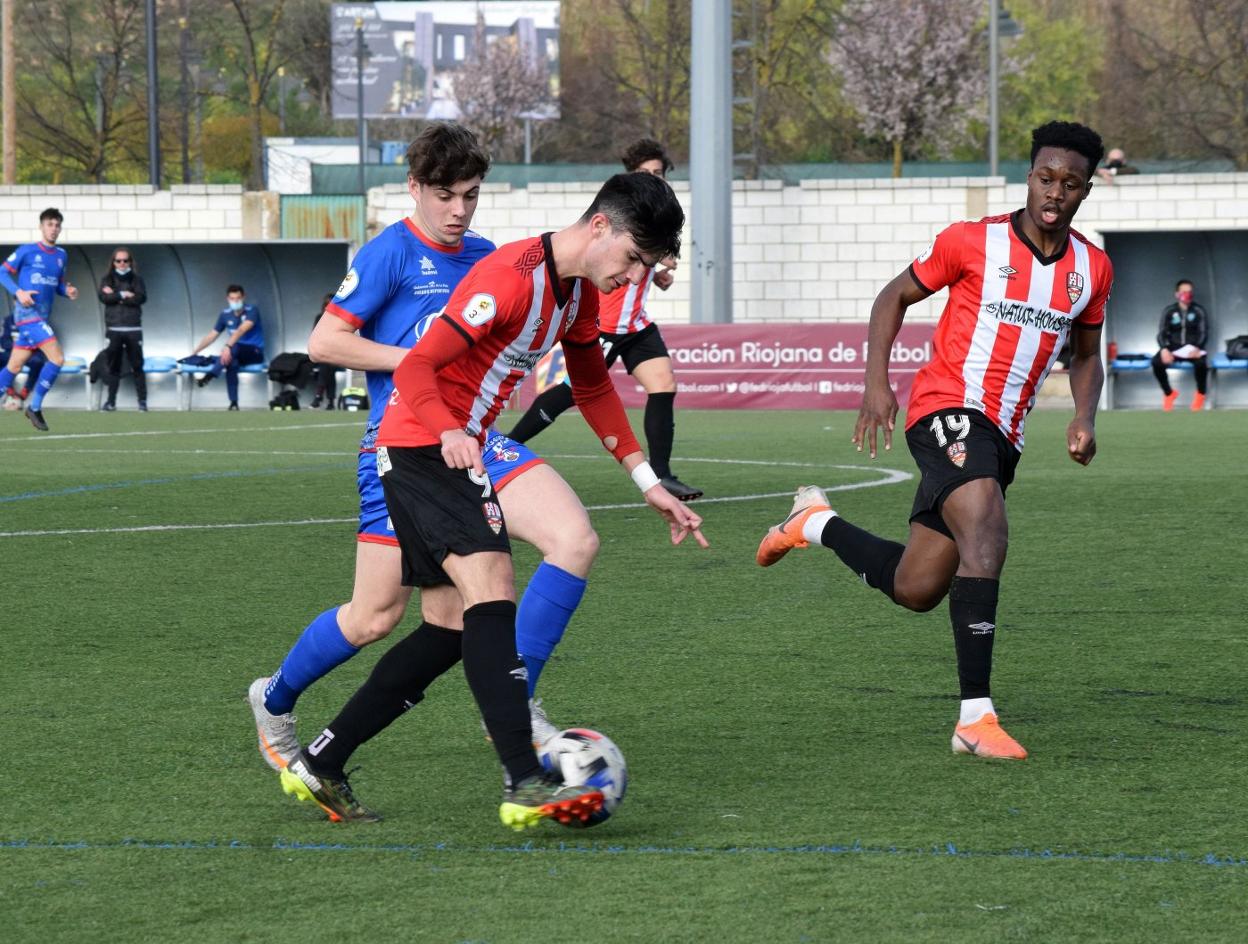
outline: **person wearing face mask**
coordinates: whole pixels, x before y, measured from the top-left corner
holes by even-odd
[[[191,354],[197,354],[214,343],[218,336],[226,334],[225,348],[195,385],[202,388],[224,372],[226,377],[230,411],[238,411],[238,372],[241,367],[264,362],[264,337],[259,308],[245,301],[245,291],[241,285],[233,284],[227,287],[227,307],[220,312],[213,329],[199,341]]]
[[[143,371],[142,306],[146,300],[145,284],[137,272],[131,250],[120,246],[113,253],[111,267],[100,283],[97,295],[104,307],[107,347],[108,391],[107,398],[101,409],[108,412],[115,411],[123,356],[128,360],[133,374],[139,411],[147,412],[146,378]]]
[[[1179,394],[1170,385],[1166,370],[1180,361],[1189,361],[1193,365],[1197,391],[1191,405],[1192,412],[1204,409],[1207,388],[1208,366],[1205,347],[1208,337],[1208,317],[1206,311],[1193,300],[1194,285],[1190,280],[1182,279],[1176,283],[1175,294],[1176,301],[1163,311],[1157,339],[1161,349],[1152,358],[1152,369],[1163,392],[1163,411],[1172,411]]]

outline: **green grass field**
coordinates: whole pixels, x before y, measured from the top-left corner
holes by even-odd
[[[436,684],[423,704],[356,755],[358,795],[387,817],[381,825],[337,826],[285,796],[257,754],[244,692],[252,678],[271,672],[309,618],[349,596],[354,550],[354,445],[361,425],[341,414],[84,414],[50,411],[53,434],[38,436],[18,414],[0,414],[0,542],[6,563],[1,698],[6,770],[0,841],[0,940],[13,941],[429,941],[433,942],[1242,941],[1248,938],[1248,826],[1245,821],[1248,636],[1244,629],[1245,413],[1113,413],[1099,419],[1101,456],[1085,470],[1064,456],[1065,412],[1036,412],[1009,505],[1012,541],[1002,589],[994,695],[1007,727],[1033,754],[1025,763],[987,762],[950,753],[957,685],[947,610],[908,614],[865,587],[829,552],[813,547],[764,572],[752,562],[758,537],[788,510],[787,492],[808,481],[835,488],[834,505],[854,523],[900,538],[913,493],[851,449],[851,414],[686,413],[679,416],[676,472],[720,500],[699,503],[712,550],[667,546],[665,530],[577,418],[568,417],[534,443],[578,490],[591,511],[603,545],[586,600],[542,682],[553,720],[602,728],[625,750],[633,783],[620,813],[598,829],[508,833],[496,820],[500,776],[459,670]],[[298,706],[304,736],[317,732],[363,679],[381,649],[371,649],[312,688]],[[901,442],[874,465],[910,473],[914,465]],[[520,580],[537,564],[531,548],[517,548]]]

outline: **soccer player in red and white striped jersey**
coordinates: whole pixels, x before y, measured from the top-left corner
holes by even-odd
[[[603,797],[590,788],[566,786],[543,773],[532,744],[525,667],[516,653],[516,612],[514,580],[506,520],[481,456],[487,432],[512,391],[561,338],[576,400],[600,440],[632,476],[648,504],[668,522],[674,545],[690,535],[705,548],[700,518],[664,489],[640,450],[597,344],[597,296],[637,282],[658,259],[678,254],[683,212],[667,183],[650,175],[619,174],[607,181],[581,219],[566,229],[504,246],[479,261],[455,288],[445,309],[394,370],[394,386],[377,437],[377,467],[402,555],[403,585],[457,590],[463,604],[462,659],[465,673],[507,777],[500,819],[519,830],[549,816],[564,822],[592,813]],[[427,665],[413,664],[411,672],[434,674]]]
[[[674,257],[648,269],[640,282],[601,296],[599,304],[599,325],[600,339],[608,368],[621,359],[627,371],[647,392],[644,427],[650,461],[665,488],[680,500],[689,501],[702,497],[703,491],[680,481],[671,470],[670,463],[674,437],[674,404],[677,388],[669,354],[657,324],[650,319],[646,306],[652,284],[665,292],[673,282]],[[524,444],[550,425],[574,403],[570,387],[566,382],[550,386],[537,397],[508,436]],[[651,138],[642,138],[629,147],[622,157],[627,172],[648,173],[664,178],[674,165],[662,145]]]
[[[1007,546],[1006,493],[1022,450],[1024,419],[1066,339],[1071,342],[1070,381],[1076,413],[1067,430],[1068,455],[1083,466],[1096,455],[1094,418],[1104,378],[1100,354],[1101,330],[1113,275],[1109,257],[1070,226],[1088,193],[1104,148],[1097,133],[1077,123],[1052,122],[1034,130],[1025,207],[1010,214],[950,225],[914,262],[883,289],[872,306],[865,394],[852,441],[875,457],[879,430],[890,450],[898,405],[888,379],[889,354],[908,307],[947,286],[950,296],[935,331],[933,360],[915,377],[904,433],[922,473],[905,545],[879,538],[846,522],[832,511],[821,488],[800,488],[789,518],[769,532],[759,547],[757,562],[768,567],[791,549],[815,542],[830,548],[868,584],[906,608],[926,612],[949,596],[962,703],[951,744],[955,752],[1014,759],[1025,759],[1027,751],[1000,726],[989,688],[999,583]]]

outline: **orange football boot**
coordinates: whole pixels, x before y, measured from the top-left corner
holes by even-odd
[[[790,514],[782,523],[771,528],[762,540],[756,554],[756,562],[761,566],[766,567],[778,562],[790,549],[807,547],[808,543],[802,533],[805,522],[813,513],[832,510],[825,492],[817,486],[802,486],[797,490]]]
[[[1197,392],[1194,396],[1190,409],[1193,411],[1199,411],[1203,410],[1206,398],[1205,394]]]
[[[1175,402],[1179,396],[1178,391],[1173,391],[1163,396],[1163,411],[1169,412],[1173,410]]]
[[[1026,750],[1001,727],[995,714],[988,712],[977,721],[970,724],[957,723],[952,740],[952,748],[955,753],[973,754],[977,756],[1007,759],[1026,759],[1028,755]]]

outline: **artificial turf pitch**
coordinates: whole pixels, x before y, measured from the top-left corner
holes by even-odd
[[[284,795],[258,755],[244,693],[251,679],[271,671],[309,618],[350,596],[358,415],[298,413],[48,413],[52,434],[36,434],[18,414],[0,414],[0,544],[5,562],[0,917],[3,941],[702,941],[1241,941],[1248,938],[1248,827],[1245,822],[1248,637],[1244,629],[1244,413],[1103,413],[1098,424],[1101,455],[1085,470],[1064,456],[1065,411],[1033,413],[1018,478],[1008,497],[1012,544],[1002,584],[994,696],[1006,726],[1033,754],[1025,763],[989,762],[950,753],[957,690],[947,610],[908,614],[865,587],[823,548],[796,552],[768,571],[752,563],[758,537],[788,511],[787,492],[808,481],[834,488],[833,505],[852,522],[901,539],[915,484],[880,471],[914,472],[904,441],[873,463],[850,447],[852,414],[687,412],[678,416],[676,473],[720,501],[699,502],[712,550],[666,546],[666,530],[574,415],[533,442],[575,488],[590,511],[603,543],[586,599],[540,686],[553,721],[601,728],[623,747],[633,782],[619,814],[593,831],[554,826],[514,835],[497,822],[500,776],[458,669],[434,686],[425,702],[356,754],[355,789],[386,821],[341,827]],[[311,688],[297,708],[304,739],[314,735],[358,685],[381,650],[375,647]],[[537,564],[531,548],[516,547],[521,582]]]

